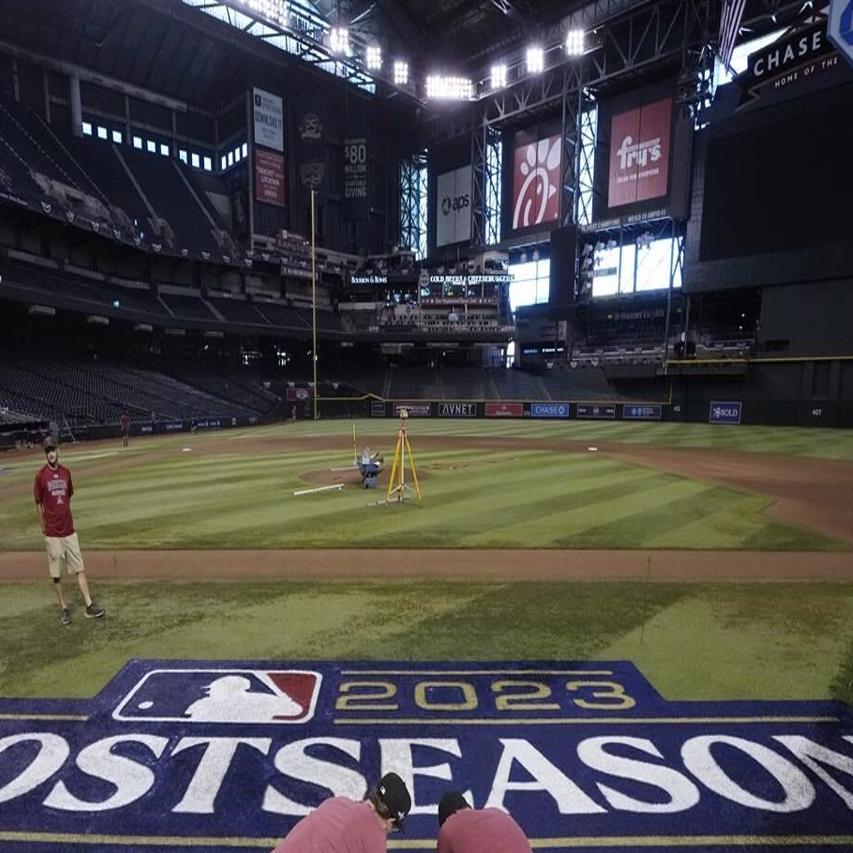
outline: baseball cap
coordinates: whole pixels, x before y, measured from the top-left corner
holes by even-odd
[[[382,777],[377,787],[377,795],[395,822],[398,828],[402,829],[403,822],[411,807],[411,797],[404,782],[398,774],[391,772]]]
[[[459,791],[451,790],[446,792],[442,797],[439,804],[438,811],[439,826],[441,827],[448,818],[460,810],[470,808],[468,803]]]
[[[58,445],[57,439],[52,436],[46,436],[43,442],[43,448],[45,453],[51,450],[57,449]]]

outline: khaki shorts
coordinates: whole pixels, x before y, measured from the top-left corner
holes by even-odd
[[[45,536],[45,539],[49,561],[49,571],[52,578],[59,579],[64,565],[69,574],[84,572],[84,565],[77,535],[74,533],[65,537],[57,537]]]

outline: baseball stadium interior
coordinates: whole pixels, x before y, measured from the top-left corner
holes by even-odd
[[[592,404],[648,405],[659,420],[707,422],[713,401],[737,401],[743,423],[853,427],[853,243],[846,203],[853,195],[853,71],[827,36],[827,10],[817,3],[746,0],[734,28],[720,27],[719,4],[708,0],[456,2],[280,0],[36,0],[4,6],[0,47],[0,427],[6,444],[47,428],[74,439],[112,434],[124,409],[138,432],[289,418],[394,415],[393,401],[424,401],[436,415],[442,402],[505,401],[522,417],[537,403]]]

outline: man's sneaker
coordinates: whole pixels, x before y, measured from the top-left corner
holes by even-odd
[[[85,610],[85,614],[86,618],[99,618],[104,616],[106,612],[104,608],[98,605],[93,601]]]
[[[61,621],[62,625],[66,626],[70,625],[72,621],[69,608],[63,608],[61,611]]]

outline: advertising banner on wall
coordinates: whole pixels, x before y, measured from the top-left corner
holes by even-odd
[[[432,404],[429,402],[399,402],[394,404],[394,413],[398,418],[404,408],[407,412],[409,417],[430,417],[432,413]]]
[[[351,219],[363,219],[368,217],[368,150],[366,137],[345,137],[343,146],[344,158],[344,201],[347,217]]]
[[[280,154],[255,146],[254,151],[255,177],[255,195],[256,201],[284,207],[285,203],[284,157]]]
[[[598,404],[578,404],[576,410],[576,416],[580,419],[615,419],[616,415],[616,406],[611,404],[604,405]]]
[[[741,423],[742,411],[742,401],[711,401],[709,408],[709,423],[718,424],[737,425]]]
[[[662,416],[662,404],[648,404],[642,405],[638,404],[626,405],[622,408],[623,419],[646,420],[661,420]]]
[[[514,152],[513,179],[512,230],[553,222],[558,219],[560,199],[561,138],[558,134],[526,144],[518,145]]]
[[[253,92],[254,140],[256,144],[282,152],[284,139],[283,130],[283,111],[282,98],[254,87]]]
[[[523,403],[485,403],[485,417],[523,417]]]
[[[531,403],[530,412],[531,417],[536,418],[569,418],[569,403]]]
[[[670,138],[672,115],[672,98],[666,98],[613,115],[611,121],[608,207],[611,208],[666,196],[668,189]]]
[[[457,169],[437,176],[436,217],[436,247],[471,240],[471,186],[472,180],[470,163]]]
[[[476,417],[477,411],[477,405],[473,402],[438,402],[438,417],[450,418],[467,417]]]

